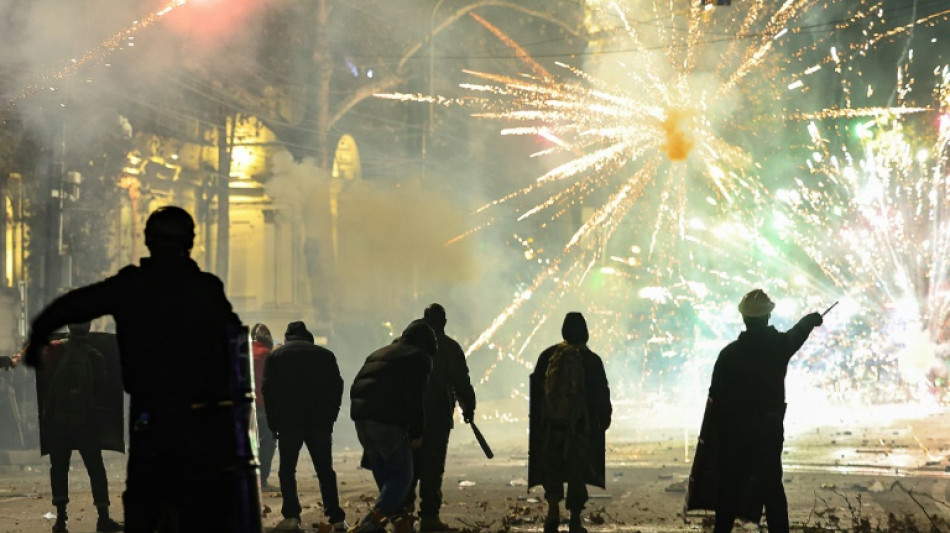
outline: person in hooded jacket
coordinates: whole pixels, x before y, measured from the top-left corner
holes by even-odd
[[[257,323],[251,328],[252,352],[254,367],[255,393],[255,407],[257,421],[259,448],[260,480],[263,491],[274,491],[279,489],[268,484],[268,480],[277,443],[268,425],[262,389],[263,382],[265,361],[273,349],[273,337],[269,329],[265,324]]]
[[[129,265],[105,280],[70,291],[54,300],[34,318],[24,359],[29,366],[40,366],[40,355],[52,332],[69,323],[85,322],[106,315],[114,316],[124,386],[130,397],[130,439],[126,486],[123,496],[125,531],[154,533],[160,521],[183,532],[238,531],[235,521],[249,515],[234,487],[244,482],[244,471],[235,468],[236,452],[232,411],[218,406],[231,399],[231,339],[238,335],[242,325],[225,294],[222,281],[212,274],[203,272],[189,256],[194,242],[194,221],[184,208],[166,205],[151,213],[145,225],[145,241],[151,256],[141,259],[140,266]]]
[[[367,358],[351,386],[351,417],[355,422],[358,438],[363,448],[361,466],[371,470],[380,492],[372,509],[354,530],[357,533],[376,533],[384,530],[387,523],[393,522],[395,533],[409,533],[412,524],[405,515],[405,501],[413,476],[412,450],[422,446],[425,423],[424,396],[432,364],[431,360],[438,348],[435,332],[422,320],[413,320],[395,342],[374,352]]]
[[[107,371],[104,356],[88,342],[90,322],[76,324],[69,324],[67,339],[51,342],[43,351],[41,369],[37,376],[38,400],[41,400],[40,425],[42,455],[49,454],[52,502],[57,509],[57,516],[51,531],[55,533],[66,533],[68,529],[67,505],[69,501],[68,486],[70,460],[74,450],[78,451],[88,472],[94,503],[99,515],[96,526],[98,532],[123,531],[122,525],[111,518],[107,475],[101,451],[105,449],[125,453],[121,441],[115,442],[102,427],[107,422],[103,418],[103,404],[109,400],[103,392],[106,385]],[[62,392],[66,386],[75,390],[72,394]]]
[[[336,474],[332,464],[332,431],[340,409],[343,390],[343,381],[333,352],[314,343],[314,338],[302,320],[288,323],[285,335],[285,343],[273,351],[265,362],[263,389],[269,427],[277,439],[281,458],[279,476],[283,503],[281,511],[284,519],[275,529],[280,530],[297,530],[300,526],[301,507],[297,493],[296,468],[301,448],[305,443],[318,476],[324,511],[335,531],[345,531],[348,527],[345,521],[345,513],[339,503]]]
[[[414,509],[416,485],[419,485],[420,507],[420,531],[424,533],[449,530],[449,526],[441,521],[439,515],[443,500],[442,485],[450,433],[454,425],[456,400],[461,405],[464,421],[469,422],[473,421],[476,402],[475,393],[471,383],[464,353],[459,343],[445,334],[447,319],[444,307],[434,302],[425,309],[423,319],[436,333],[438,349],[433,358],[433,364],[424,398],[425,410],[425,426],[422,446],[413,452],[414,478],[407,497],[407,509],[410,513]]]
[[[529,487],[543,485],[548,511],[544,524],[544,533],[556,533],[560,520],[560,501],[565,499],[563,484],[567,484],[566,508],[570,511],[569,528],[570,533],[585,533],[581,513],[589,497],[587,484],[605,488],[605,432],[611,425],[612,409],[609,387],[602,359],[587,347],[589,336],[586,321],[580,312],[571,312],[566,314],[561,331],[564,342],[551,346],[542,352],[530,377]],[[576,423],[566,425],[560,422],[547,406],[548,371],[556,352],[566,348],[577,350],[581,359],[577,374],[583,374],[583,383],[578,388],[583,394],[578,407],[581,413]]]
[[[720,440],[718,457],[719,471],[714,533],[727,533],[731,530],[749,489],[757,499],[759,512],[764,502],[769,533],[785,533],[789,532],[788,507],[783,485],[781,457],[784,438],[785,390],[784,381],[790,359],[802,346],[814,328],[824,323],[821,314],[814,312],[805,316],[788,332],[780,332],[768,323],[775,305],[764,291],[757,289],[745,294],[738,307],[746,327],[739,337],[720,352],[714,367],[709,395],[712,422]],[[748,484],[754,476],[760,486],[751,489]]]

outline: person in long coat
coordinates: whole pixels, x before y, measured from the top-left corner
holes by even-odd
[[[543,486],[548,507],[548,514],[544,523],[544,533],[556,533],[560,520],[560,501],[564,499],[564,483],[567,483],[566,508],[570,511],[569,532],[583,533],[587,530],[582,526],[581,513],[588,499],[587,484],[605,488],[605,432],[610,427],[612,412],[609,387],[602,359],[586,346],[590,336],[582,313],[572,312],[566,315],[562,327],[563,342],[545,349],[540,355],[530,379],[530,416],[528,484],[530,488],[539,485]],[[582,357],[584,380],[585,412],[578,422],[567,428],[556,422],[546,406],[546,384],[549,364],[556,351],[568,345],[576,349]]]
[[[715,533],[730,533],[736,517],[750,518],[758,522],[764,504],[769,533],[785,533],[789,531],[788,506],[782,482],[783,473],[781,459],[784,439],[785,391],[784,381],[789,361],[805,342],[814,328],[823,324],[822,316],[817,312],[806,315],[788,331],[780,332],[768,323],[775,305],[764,291],[757,289],[746,294],[738,305],[747,329],[720,352],[714,367],[702,432],[717,444],[712,452],[716,471],[715,479],[706,479],[705,493],[715,490]],[[690,492],[701,493],[698,486]],[[697,456],[696,466],[703,461]]]

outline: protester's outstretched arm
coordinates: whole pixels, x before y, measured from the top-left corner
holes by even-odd
[[[71,291],[57,298],[33,320],[27,348],[24,357],[25,364],[35,367],[40,364],[40,356],[42,349],[49,341],[50,335],[58,329],[72,323],[85,322],[113,312],[117,297],[123,293],[118,275],[103,281]]]
[[[799,321],[795,326],[785,333],[786,341],[786,359],[790,359],[802,346],[814,328],[819,326],[823,323],[823,319],[820,313],[815,312],[804,316]]]

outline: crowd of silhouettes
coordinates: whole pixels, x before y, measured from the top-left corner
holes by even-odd
[[[260,501],[247,496],[248,478],[241,451],[255,421],[260,449],[257,459],[262,490],[276,490],[268,481],[275,449],[280,453],[281,530],[300,530],[302,508],[297,494],[296,469],[301,448],[306,445],[318,477],[328,531],[409,533],[417,528],[424,533],[451,530],[440,516],[447,449],[457,404],[466,423],[475,420],[476,399],[463,350],[445,331],[447,312],[441,304],[432,304],[393,341],[369,354],[350,387],[350,412],[363,452],[360,465],[371,471],[379,492],[370,510],[351,527],[340,504],[332,454],[332,434],[341,407],[344,385],[334,352],[318,345],[302,320],[289,323],[278,347],[267,325],[257,323],[251,330],[250,360],[257,379],[251,384],[257,412],[256,421],[234,396],[235,348],[244,330],[217,276],[202,271],[189,255],[194,242],[194,221],[184,209],[168,205],[149,215],[144,235],[150,256],[102,281],[63,294],[35,317],[22,359],[37,370],[43,401],[41,416],[43,451],[50,454],[52,495],[58,516],[52,531],[67,531],[67,476],[70,453],[78,449],[89,472],[100,531],[119,531],[123,526],[110,518],[107,483],[100,450],[117,448],[100,434],[101,384],[109,381],[103,355],[85,341],[89,321],[108,314],[115,320],[121,382],[130,399],[127,476],[123,498],[126,532],[260,531]],[[753,290],[738,305],[747,329],[721,352],[714,367],[703,434],[719,442],[708,462],[717,465],[714,477],[691,480],[690,493],[713,495],[694,506],[716,510],[715,533],[730,532],[736,517],[753,517],[764,508],[770,532],[788,531],[788,511],[782,483],[784,380],[788,362],[823,318],[815,312],[784,334],[767,324],[774,304],[762,290]],[[541,484],[548,507],[543,533],[555,533],[562,524],[560,502],[565,500],[568,533],[586,533],[582,512],[589,498],[587,484],[605,488],[605,435],[614,414],[603,359],[588,347],[590,333],[583,314],[570,311],[563,320],[560,341],[541,352],[530,378],[529,488]],[[50,343],[53,333],[70,323],[68,339]],[[0,358],[0,368],[17,366],[20,356]],[[171,357],[188,365],[187,373],[169,362]]]

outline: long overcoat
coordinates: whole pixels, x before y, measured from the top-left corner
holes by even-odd
[[[605,488],[605,433],[611,422],[612,410],[609,387],[603,363],[600,357],[585,346],[581,350],[584,357],[585,381],[589,426],[588,439],[587,474],[585,481],[587,484]],[[548,427],[544,410],[545,375],[550,357],[558,345],[554,345],[543,351],[540,356],[530,379],[529,461],[528,466],[528,488],[543,484],[544,479],[543,452],[545,447]]]

